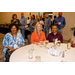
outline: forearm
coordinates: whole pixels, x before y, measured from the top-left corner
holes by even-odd
[[[8,46],[5,47],[8,48],[10,50],[15,50],[15,49]]]

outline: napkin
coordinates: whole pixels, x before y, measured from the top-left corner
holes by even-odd
[[[50,55],[55,56],[60,56],[62,52],[61,50],[60,50],[49,48],[49,51]]]

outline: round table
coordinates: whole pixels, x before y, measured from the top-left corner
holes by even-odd
[[[60,50],[64,51],[67,50],[67,51],[66,55],[63,59],[62,54],[59,56],[53,56],[48,53],[48,48],[44,47],[45,46],[40,47],[39,45],[35,45],[34,43],[33,57],[34,58],[30,59],[28,57],[28,52],[31,48],[31,45],[28,45],[20,48],[13,52],[10,58],[10,62],[35,62],[36,58],[34,57],[39,56],[41,57],[41,62],[60,62],[64,61],[69,62],[75,62],[75,48],[73,48],[71,47],[68,51],[67,46],[67,44],[63,43],[62,42],[60,46],[57,46],[57,49]],[[53,43],[50,43],[46,46],[48,47],[52,47],[53,45]]]

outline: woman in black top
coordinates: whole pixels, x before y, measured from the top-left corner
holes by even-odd
[[[15,24],[21,26],[21,24],[19,20],[18,18],[17,20],[17,16],[18,15],[14,14],[12,16],[11,24]],[[20,27],[19,26],[19,28],[20,28]]]

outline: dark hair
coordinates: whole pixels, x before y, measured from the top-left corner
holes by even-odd
[[[35,15],[32,15],[31,18],[32,21],[32,16],[33,16],[35,20]]]
[[[19,27],[18,29],[18,25],[14,24],[12,24],[9,26],[9,30],[11,33],[11,29],[14,25],[16,28],[18,32]]]
[[[56,18],[56,16],[53,17]]]
[[[17,15],[15,14],[13,14],[12,17],[13,20],[15,15],[17,19]]]
[[[51,26],[56,26],[58,29],[58,26],[57,25],[53,25]]]

